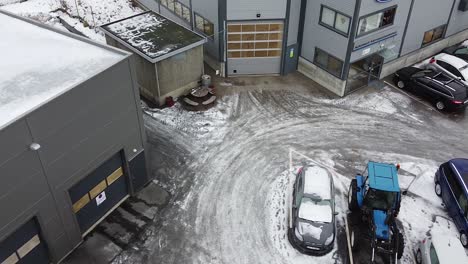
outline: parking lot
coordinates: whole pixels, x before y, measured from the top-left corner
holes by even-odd
[[[215,107],[204,112],[186,112],[180,105],[162,110],[147,109],[144,117],[149,143],[151,171],[157,185],[169,192],[169,201],[130,244],[124,245],[111,262],[120,263],[346,263],[347,254],[343,220],[346,213],[346,194],[350,178],[363,169],[368,160],[401,164],[400,185],[405,189],[415,179],[403,201],[399,218],[403,226],[407,243],[402,263],[413,263],[411,251],[432,227],[446,229],[453,225],[445,220],[446,214],[439,198],[434,194],[432,176],[439,164],[453,157],[466,157],[468,122],[463,114],[441,114],[394,88],[384,85],[362,89],[344,98],[337,98],[322,91],[316,84],[296,72],[286,77],[233,78],[226,80],[215,80],[217,91],[220,98]],[[312,160],[326,167],[334,177],[337,191],[338,233],[334,251],[322,257],[312,257],[300,254],[289,243],[286,236],[288,200],[288,184],[292,179],[289,154],[291,148],[300,153],[292,159],[292,168],[297,167]]]

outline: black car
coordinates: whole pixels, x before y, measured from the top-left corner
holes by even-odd
[[[433,70],[424,70],[413,67],[406,67],[396,72],[393,80],[396,86],[401,89],[407,89],[418,95],[429,99],[435,106],[439,110],[464,110],[468,105],[468,101],[467,88],[463,83],[443,72],[437,72]]]
[[[446,53],[460,58],[468,62],[468,47],[464,45],[457,45],[455,46],[449,47],[443,50],[443,53]]]
[[[296,181],[294,186],[292,206],[289,216],[289,221],[288,238],[294,247],[303,253],[314,255],[323,255],[333,250],[336,232],[335,221],[335,210],[334,187],[332,178],[325,169],[315,166],[311,167],[307,166],[300,169],[296,177]]]

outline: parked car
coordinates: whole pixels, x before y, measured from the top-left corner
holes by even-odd
[[[417,264],[464,264],[468,263],[468,258],[463,247],[462,247],[458,241],[449,235],[443,233],[437,232],[431,233],[429,237],[424,239],[420,242],[418,247],[416,253],[415,259]]]
[[[333,249],[336,232],[335,219],[335,210],[334,187],[332,178],[325,169],[315,166],[307,166],[300,169],[296,176],[292,198],[292,207],[290,214],[288,236],[293,246],[303,253],[315,255],[322,255],[328,253]]]
[[[460,110],[465,109],[468,105],[468,97],[467,86],[466,86],[458,80],[449,75],[444,72],[437,72],[433,70],[424,70],[414,67],[406,67],[396,72],[393,80],[396,86],[400,88],[409,90],[416,94],[429,99],[435,106],[439,110]]]
[[[464,60],[449,54],[441,53],[433,57],[429,60],[425,67],[427,69],[431,69],[437,71],[442,71],[454,78],[457,78],[466,85],[468,85],[468,62],[464,61]]]
[[[454,159],[442,164],[437,171],[435,175],[435,193],[439,196],[441,196],[447,210],[449,214],[452,218],[460,234],[460,241],[464,247],[468,248],[468,159]]]
[[[468,61],[468,42],[466,41],[461,44],[449,47],[443,50],[443,53],[449,54],[457,57],[462,59],[466,61]]]

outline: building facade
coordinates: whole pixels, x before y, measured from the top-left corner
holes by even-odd
[[[85,235],[89,232],[114,209],[149,182],[144,149],[145,137],[138,89],[130,53],[122,51],[70,34],[0,11],[0,30],[2,34],[0,67],[2,71],[0,81],[0,156],[0,210],[0,263],[57,263],[82,242]]]
[[[141,4],[207,36],[209,40],[205,47],[205,61],[223,76],[266,74],[285,74],[298,70],[338,95],[343,96],[370,81],[392,74],[395,70],[431,56],[448,46],[460,42],[468,37],[468,4],[465,0],[279,0],[139,0]]]

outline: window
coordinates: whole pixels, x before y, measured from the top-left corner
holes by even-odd
[[[463,77],[459,71],[453,66],[445,62],[438,60],[437,59],[436,63],[454,75],[458,77],[463,78]]]
[[[373,32],[382,28],[392,25],[394,21],[396,12],[396,7],[392,7],[392,8],[360,18],[359,22],[357,35],[359,36],[364,35],[368,33]]]
[[[190,8],[186,6],[182,3],[178,1],[174,0],[160,0],[161,5],[165,6],[166,8],[175,14],[189,23],[191,23],[192,19],[191,18],[191,13]]]
[[[210,38],[213,38],[214,34],[214,24],[203,17],[196,13],[195,14],[195,28],[199,31],[203,33]]]
[[[446,176],[448,183],[449,186],[452,191],[455,198],[459,197],[462,193],[463,195],[462,189],[458,181],[457,182],[456,176],[453,172],[449,164],[447,162],[445,166],[443,166],[444,172]]]
[[[340,78],[341,76],[343,66],[343,62],[340,60],[330,55],[324,51],[318,48],[315,49],[314,63],[318,66],[322,68],[335,76]]]
[[[320,20],[320,24],[337,32],[346,36],[347,36],[349,32],[350,20],[351,20],[349,16],[343,14],[322,5]]]
[[[467,197],[463,194],[465,193],[461,193],[459,197],[458,198],[458,202],[460,207],[462,211],[464,216],[466,216],[468,212],[468,202]]]
[[[430,258],[431,264],[439,264],[439,260],[436,252],[434,247],[432,243],[431,242],[430,251]]]
[[[456,55],[468,55],[468,48],[459,48],[461,49],[457,49],[454,53]]]
[[[280,57],[282,53],[283,41],[283,36],[284,26],[282,22],[259,22],[257,23],[230,23],[227,28],[227,50],[228,58],[239,58],[262,57]]]
[[[440,39],[442,39],[444,33],[446,28],[446,25],[443,25],[428,31],[424,33],[424,35],[422,45],[423,46],[427,45]]]

